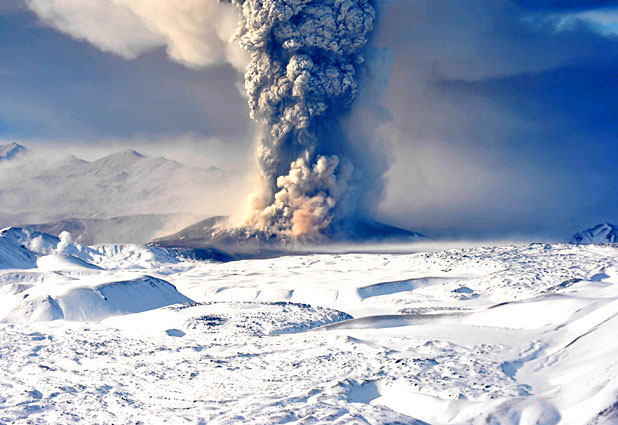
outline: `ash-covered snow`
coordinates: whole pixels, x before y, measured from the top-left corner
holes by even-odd
[[[31,241],[17,230],[0,235],[4,263],[0,263],[0,316],[6,323],[0,325],[0,423],[118,423],[309,424],[615,424],[618,393],[618,340],[618,247],[614,245],[510,245],[405,254],[372,253],[301,255],[225,262],[199,261],[178,251],[135,245],[102,245],[83,247],[68,241],[63,252],[37,253],[30,251]],[[9,265],[5,258],[24,258]]]

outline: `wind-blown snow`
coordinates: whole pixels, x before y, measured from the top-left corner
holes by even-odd
[[[618,418],[618,340],[614,337],[618,319],[618,248],[614,245],[512,245],[407,254],[320,254],[227,262],[195,261],[177,251],[134,245],[99,245],[85,248],[70,242],[64,251],[38,254],[26,249],[37,236],[9,228],[0,235],[1,260],[10,250],[28,271],[0,261],[0,316],[6,323],[0,325],[0,421],[10,423],[136,423],[175,422],[231,424],[311,423],[420,424],[614,424]]]

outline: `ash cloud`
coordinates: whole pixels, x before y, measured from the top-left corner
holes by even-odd
[[[245,75],[245,84],[252,118],[262,125],[257,144],[257,155],[265,185],[263,196],[256,202],[255,209],[246,224],[260,230],[287,236],[315,238],[323,235],[341,216],[353,212],[343,210],[356,202],[348,197],[357,192],[346,188],[359,184],[355,176],[364,170],[355,170],[347,151],[353,150],[341,125],[341,118],[349,111],[359,94],[358,70],[364,59],[362,51],[374,26],[377,11],[368,0],[353,0],[313,2],[304,0],[290,1],[232,0],[242,12],[235,38],[252,56]]]

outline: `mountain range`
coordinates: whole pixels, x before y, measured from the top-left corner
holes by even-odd
[[[62,227],[76,232],[74,238],[88,244],[114,241],[143,243],[157,236],[172,233],[203,218],[220,212],[221,205],[215,201],[229,191],[230,180],[228,174],[216,167],[204,168],[191,167],[163,157],[149,157],[133,150],[127,150],[111,154],[93,161],[86,161],[71,154],[54,161],[38,158],[21,145],[13,144],[1,146],[0,179],[0,227],[41,223],[31,229],[58,234]]]

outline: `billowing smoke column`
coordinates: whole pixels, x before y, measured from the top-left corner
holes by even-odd
[[[340,121],[359,94],[357,68],[363,61],[361,51],[374,24],[375,10],[368,0],[228,0],[241,10],[240,21],[235,37],[250,54],[251,59],[244,79],[252,118],[262,125],[257,150],[258,159],[266,186],[266,193],[256,204],[247,225],[257,230],[284,236],[314,240],[333,232],[338,222],[357,202],[353,199],[356,170],[350,160],[340,155],[347,143],[345,134],[340,125]]]
[[[239,69],[246,69],[245,84],[252,118],[260,124],[261,134],[257,143],[257,154],[265,188],[251,208],[249,219],[217,225],[218,236],[234,238],[254,237],[269,239],[272,234],[281,239],[294,238],[313,241],[354,230],[349,218],[370,216],[369,208],[378,203],[382,187],[382,177],[387,167],[383,146],[371,136],[384,113],[378,105],[388,64],[375,50],[364,49],[376,18],[373,0],[225,0],[220,4],[214,0],[26,0],[26,4],[47,24],[80,40],[86,40],[101,49],[131,59],[146,51],[164,47],[170,58],[194,69],[229,62]],[[347,114],[360,93],[364,98],[356,106],[355,114]],[[359,92],[359,80],[365,81],[364,90]],[[234,32],[237,43],[227,43]],[[373,68],[381,62],[387,65],[382,69]],[[362,67],[363,59],[363,50],[368,60]]]

